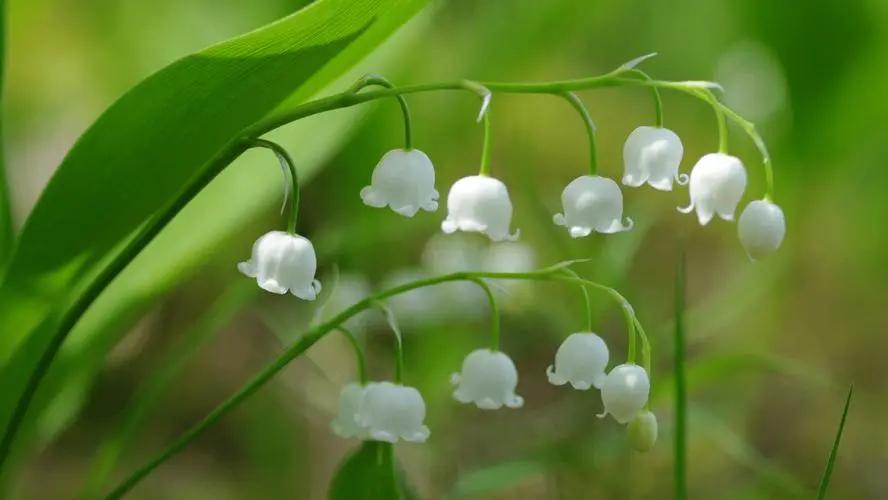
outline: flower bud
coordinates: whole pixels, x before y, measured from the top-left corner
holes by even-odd
[[[640,452],[646,452],[652,449],[656,442],[658,435],[658,425],[656,417],[651,411],[645,410],[638,414],[627,426],[627,431],[632,448]]]
[[[634,364],[623,364],[616,367],[607,375],[601,388],[601,395],[605,413],[598,415],[601,419],[610,413],[619,424],[626,424],[633,420],[644,407],[648,400],[650,389],[650,381],[647,373],[644,368]]]
[[[776,251],[782,243],[786,231],[784,214],[780,207],[766,200],[756,200],[749,203],[741,214],[738,223],[738,232],[739,238],[747,253],[752,260],[758,260]]]

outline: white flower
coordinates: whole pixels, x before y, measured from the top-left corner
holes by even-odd
[[[607,375],[601,388],[601,395],[605,413],[598,415],[601,419],[610,413],[619,424],[625,424],[633,420],[644,407],[648,400],[650,389],[650,383],[647,372],[642,367],[632,364],[621,364],[616,367]]]
[[[671,129],[643,126],[637,128],[628,136],[623,149],[624,171],[623,184],[633,187],[638,187],[646,183],[658,190],[671,191],[673,181],[683,184],[687,183],[688,176],[678,172],[683,155],[683,146],[678,136]]]
[[[703,156],[691,170],[689,186],[690,204],[686,207],[679,207],[680,212],[689,213],[695,209],[701,225],[706,225],[716,213],[723,219],[729,221],[733,220],[736,207],[743,195],[747,184],[747,177],[745,169],[741,161],[735,157],[720,153],[712,153]]]
[[[490,245],[485,256],[481,269],[490,272],[522,273],[534,271],[537,267],[536,256],[533,247],[521,242],[504,242]],[[534,288],[531,281],[518,279],[488,279],[499,299],[503,300],[502,305],[509,307],[520,307],[532,298]]]
[[[588,236],[594,231],[601,233],[614,233],[630,230],[633,224],[632,219],[627,217],[625,226],[622,221],[623,211],[623,197],[618,185],[611,179],[598,176],[587,175],[576,178],[566,186],[562,193],[563,214],[556,214],[553,218],[554,223],[559,226],[567,227],[571,237],[576,238]]]
[[[500,181],[491,177],[482,175],[462,177],[453,184],[447,198],[448,215],[441,225],[442,230],[449,234],[458,231],[485,233],[492,241],[515,240],[519,237],[519,230],[510,235],[510,228],[512,213],[512,206],[506,186]]]
[[[315,300],[321,289],[321,284],[315,277],[317,262],[314,248],[309,240],[301,236],[280,231],[271,231],[258,239],[253,246],[251,259],[238,264],[238,269],[249,278],[256,278],[259,287],[271,293],[282,294],[289,292],[299,298],[306,300]]]
[[[658,435],[658,425],[656,417],[652,412],[645,410],[640,413],[628,424],[627,429],[631,446],[637,451],[642,452],[646,452],[653,448],[656,442]]]
[[[586,332],[584,333],[573,333],[563,342],[556,353],[555,366],[548,366],[547,373],[549,382],[554,385],[563,385],[569,382],[575,389],[586,390],[592,387],[601,388],[606,376],[605,371],[609,358],[609,351],[603,339],[594,333]]]
[[[488,410],[500,408],[504,405],[510,408],[520,408],[523,404],[523,399],[515,393],[518,380],[517,370],[511,359],[504,353],[487,349],[479,349],[470,353],[464,360],[461,373],[453,373],[450,380],[456,389],[453,395],[456,400],[462,403],[474,403],[478,408]]]
[[[362,439],[366,438],[368,434],[367,429],[361,426],[357,422],[357,418],[361,410],[364,398],[369,387],[375,384],[370,384],[363,386],[357,383],[350,383],[343,387],[340,393],[337,414],[335,418],[331,423],[331,431],[335,434],[344,438],[357,437]]]
[[[367,386],[360,409],[355,418],[356,423],[361,427],[366,428],[366,435],[364,439],[394,443],[400,440],[412,442],[425,442],[430,434],[428,427],[423,424],[426,411],[424,400],[419,392],[415,388],[386,382],[379,382]]]
[[[780,207],[766,200],[757,200],[749,203],[741,214],[738,223],[738,230],[739,238],[751,259],[756,260],[764,257],[776,251],[782,243],[786,231],[784,214]]]
[[[377,208],[388,206],[397,213],[411,218],[421,209],[428,211],[437,211],[439,194],[435,189],[435,172],[431,161],[425,153],[416,149],[396,149],[385,154],[375,168],[372,175],[371,185],[361,189],[360,196],[366,205]]]

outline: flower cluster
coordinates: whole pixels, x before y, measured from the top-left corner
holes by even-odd
[[[464,358],[460,371],[451,375],[454,400],[485,410],[523,407],[524,399],[516,392],[519,380],[517,366],[507,354],[499,350],[499,319],[496,296],[489,285],[506,288],[514,278],[526,278],[534,256],[516,242],[521,232],[513,226],[513,206],[506,184],[490,175],[490,91],[480,84],[464,81],[463,88],[479,92],[483,99],[479,120],[484,120],[484,144],[479,172],[456,180],[446,195],[446,215],[439,225],[443,236],[459,232],[483,234],[501,250],[489,250],[483,264],[468,264],[472,252],[446,251],[449,258],[427,267],[457,275],[423,279],[424,271],[411,272],[410,279],[392,278],[392,289],[361,299],[361,305],[378,304],[398,337],[396,382],[349,383],[340,393],[338,411],[330,427],[338,436],[388,442],[425,442],[431,433],[424,423],[427,407],[418,389],[401,384],[403,361],[400,332],[394,324],[394,315],[419,310],[419,316],[431,316],[442,295],[428,295],[434,285],[477,306],[486,295],[493,319],[490,346],[472,351]],[[727,153],[725,107],[713,97],[710,102],[719,118],[720,151],[703,155],[687,174],[680,172],[685,149],[677,133],[662,126],[662,111],[657,86],[677,88],[703,96],[712,85],[699,82],[657,82],[647,77],[657,105],[656,126],[640,126],[630,133],[623,146],[623,186],[635,188],[647,185],[658,191],[672,191],[675,185],[688,187],[689,205],[677,209],[686,214],[694,212],[701,227],[717,217],[731,222],[747,190],[747,171],[740,159]],[[569,335],[557,350],[546,374],[551,385],[599,391],[603,408],[600,418],[610,415],[619,425],[626,425],[630,445],[640,451],[649,451],[657,440],[657,418],[650,410],[650,345],[629,303],[616,291],[581,278],[572,271],[556,266],[549,271],[583,286],[590,284],[607,291],[619,301],[626,314],[631,344],[627,361],[608,369],[610,353],[604,339],[591,331],[591,308],[586,294],[589,321],[586,330]],[[371,84],[384,86],[399,100],[405,119],[405,147],[385,152],[370,176],[370,184],[360,190],[360,198],[369,207],[386,208],[406,217],[439,209],[435,167],[428,155],[412,146],[409,112],[404,97],[388,81],[374,75],[358,82],[351,93]],[[316,300],[322,286],[316,278],[317,260],[311,241],[295,233],[298,198],[296,171],[287,153],[275,144],[258,138],[253,145],[273,150],[292,177],[294,200],[288,232],[272,231],[255,241],[251,259],[238,265],[240,272],[256,280],[261,289],[278,294],[290,293],[304,300]],[[567,89],[542,91],[565,98],[580,115],[590,138],[590,171],[571,180],[561,192],[561,211],[551,218],[573,238],[585,238],[595,233],[612,234],[632,230],[633,220],[624,214],[624,194],[616,180],[597,174],[595,127],[581,99]],[[765,257],[780,248],[786,231],[783,210],[772,202],[773,181],[766,149],[751,127],[746,127],[765,157],[767,195],[746,205],[737,224],[738,238],[752,260]],[[350,306],[324,325],[349,335],[358,354],[362,380],[367,379],[360,344],[348,330],[360,307]],[[633,68],[646,57],[625,64],[602,79],[643,73]],[[636,364],[634,345],[636,332],[644,344],[642,365]],[[473,273],[478,265],[494,270]]]
[[[631,444],[640,451],[648,451],[657,439],[657,419],[647,408],[650,389],[649,375],[644,368],[633,363],[620,364],[607,372],[609,352],[604,340],[593,332],[572,333],[559,347],[555,356],[555,364],[547,369],[549,383],[558,386],[569,384],[577,390],[599,389],[604,410],[600,418],[610,415],[620,424],[627,424]],[[333,432],[342,437],[356,437],[363,440],[424,442],[429,436],[429,430],[423,423],[426,405],[417,389],[389,382],[374,382],[363,386],[355,383],[348,384],[341,390],[337,415],[331,425]],[[453,397],[458,403],[471,404],[482,410],[495,410],[503,408],[522,408],[525,400],[516,393],[519,378],[516,366],[510,357],[501,351],[484,348],[471,351],[464,360],[460,372],[451,374],[451,382],[454,388]]]

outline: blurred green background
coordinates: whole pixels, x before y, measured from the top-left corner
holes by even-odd
[[[688,264],[688,367],[690,386],[689,497],[697,499],[812,499],[839,419],[845,389],[852,381],[857,389],[830,492],[833,499],[888,499],[888,426],[884,425],[888,387],[880,369],[887,351],[886,316],[888,137],[888,4],[882,0],[771,2],[762,0],[588,1],[451,0],[430,7],[337,85],[341,89],[367,71],[381,72],[398,84],[465,78],[484,80],[551,80],[601,74],[640,54],[659,52],[644,68],[658,79],[714,79],[725,86],[728,105],[758,125],[774,158],[778,198],[789,224],[785,245],[775,257],[753,265],[738,245],[735,225],[717,221],[704,228],[673,208],[687,203],[686,189],[665,194],[646,188],[626,191],[626,213],[637,222],[631,232],[574,241],[551,223],[563,185],[586,170],[587,150],[582,123],[563,101],[547,96],[497,96],[493,102],[493,172],[510,187],[523,246],[494,249],[482,238],[437,236],[444,209],[410,219],[362,206],[358,193],[383,152],[402,145],[402,123],[394,101],[310,119],[275,134],[305,170],[299,231],[315,241],[330,299],[327,312],[408,276],[466,268],[543,266],[570,258],[593,257],[579,272],[624,291],[652,336],[654,403],[662,437],[653,452],[642,456],[629,450],[622,426],[593,416],[601,410],[598,395],[549,386],[543,374],[561,340],[583,324],[580,294],[566,285],[504,286],[503,347],[518,364],[525,409],[482,412],[452,402],[448,377],[468,351],[485,344],[488,322],[481,297],[458,287],[432,289],[393,303],[405,331],[406,381],[419,387],[427,399],[430,442],[395,447],[411,484],[426,498],[567,499],[662,499],[671,497],[671,313],[675,256],[684,249]],[[302,331],[315,311],[292,298],[261,294],[235,270],[259,234],[283,227],[279,170],[268,152],[251,152],[236,162],[169,230],[161,246],[139,261],[143,273],[123,275],[103,303],[101,319],[82,326],[66,347],[69,362],[86,368],[71,378],[43,420],[44,440],[17,481],[17,499],[74,498],[86,478],[99,446],[144,392],[145,384],[180,360],[185,370],[175,374],[127,440],[111,478],[118,479],[157,452],[239,387]],[[8,167],[19,225],[66,151],[91,122],[124,91],[178,57],[285,16],[307,2],[287,0],[155,0],[23,0],[9,2],[5,110]],[[134,490],[130,499],[322,499],[338,463],[357,443],[338,439],[327,432],[340,386],[355,378],[353,356],[344,340],[330,335],[252,399]],[[442,199],[453,181],[478,169],[482,129],[474,121],[479,101],[469,94],[446,92],[411,96],[415,143],[435,162]],[[597,126],[602,175],[621,177],[623,139],[636,127],[654,122],[650,96],[637,88],[582,93]],[[665,93],[665,121],[685,142],[684,172],[717,145],[717,133],[711,109],[689,96]],[[392,334],[371,314],[355,324],[366,344],[373,378],[392,376]],[[625,329],[618,310],[603,297],[596,298],[596,329],[611,345],[612,365],[624,359]],[[748,138],[732,126],[731,152],[743,158],[752,179],[744,203],[764,193],[760,158]],[[91,344],[91,328],[111,332]]]

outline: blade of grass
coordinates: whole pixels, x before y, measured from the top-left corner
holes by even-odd
[[[253,283],[245,281],[233,286],[220,295],[206,311],[194,321],[189,329],[182,333],[178,341],[171,345],[157,372],[143,383],[134,396],[133,400],[121,418],[117,427],[107,434],[94,457],[92,466],[81,494],[82,499],[98,498],[109,476],[112,472],[121,454],[129,445],[145,417],[179,377],[188,364],[217,333],[252,299],[258,295],[258,290]]]
[[[6,0],[0,0],[0,276],[2,276],[14,242],[14,233],[12,217],[12,204],[6,175],[5,158],[3,116],[3,94],[5,70],[6,14]]]
[[[825,498],[840,443],[853,394],[853,383],[849,388],[839,426],[831,449],[829,455],[827,464],[821,479],[817,499],[822,500]]]
[[[685,270],[684,255],[682,251],[679,255],[676,267],[675,287],[674,364],[675,400],[674,458],[674,499],[683,500],[687,499],[686,464],[687,402],[685,368],[685,338],[684,319],[685,297]]]

